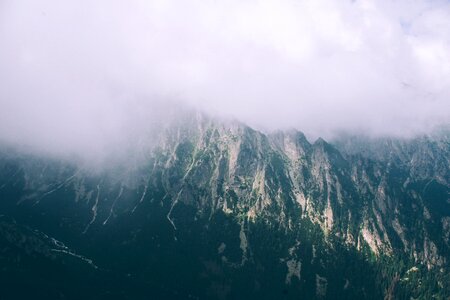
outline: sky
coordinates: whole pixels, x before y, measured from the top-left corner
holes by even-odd
[[[341,132],[379,136],[412,136],[429,132],[438,125],[450,123],[450,2],[437,0],[353,0],[292,0],[188,1],[46,0],[0,0],[0,144],[16,145],[62,153],[69,152],[79,153],[102,152],[113,144],[116,148],[133,137],[145,136],[154,122],[167,120],[169,111],[180,106],[193,107],[214,116],[237,119],[261,130],[296,128],[313,137],[330,138]]]

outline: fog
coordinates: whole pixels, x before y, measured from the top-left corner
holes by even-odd
[[[259,129],[270,130],[294,127],[313,137],[329,138],[340,132],[371,135],[411,136],[428,132],[450,120],[450,2],[429,0],[365,1],[300,0],[250,1],[93,1],[1,0],[0,5],[0,143],[53,152],[87,155],[130,145],[130,140],[146,140],[155,123],[167,122],[172,111],[184,106],[191,107],[215,116],[237,119]]]

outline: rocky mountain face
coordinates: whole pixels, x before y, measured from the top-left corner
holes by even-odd
[[[101,298],[140,299],[156,298],[193,299],[294,299],[448,299],[450,295],[450,243],[450,144],[449,135],[424,136],[409,140],[389,139],[341,138],[330,144],[320,138],[311,144],[302,133],[295,130],[265,134],[238,123],[221,123],[199,115],[165,128],[157,138],[156,146],[137,162],[110,166],[96,171],[65,161],[3,151],[0,161],[0,277],[7,287],[0,292],[1,299],[15,299],[32,295],[56,299]]]

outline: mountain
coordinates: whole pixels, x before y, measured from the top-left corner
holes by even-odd
[[[58,299],[293,299],[450,299],[450,244],[450,138],[445,132],[411,139],[342,137],[330,143],[320,139],[311,144],[300,131],[292,130],[265,134],[238,122],[220,122],[198,114],[165,127],[159,133],[152,148],[137,158],[131,154],[127,163],[113,163],[98,169],[63,159],[58,159],[4,149],[0,157],[0,277],[3,287],[0,291],[0,299],[44,298]]]

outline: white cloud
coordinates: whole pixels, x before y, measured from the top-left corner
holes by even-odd
[[[137,123],[134,116],[154,109],[154,103],[170,99],[184,102],[207,111],[237,118],[252,125],[265,128],[295,127],[312,135],[328,137],[338,131],[363,131],[373,134],[412,134],[430,130],[433,126],[450,121],[450,2],[425,0],[337,1],[326,0],[164,1],[25,1],[0,1],[0,142],[21,143],[45,148],[84,151],[97,147],[101,150],[116,140],[122,140],[131,132],[131,119],[134,136],[143,133],[147,122]]]

